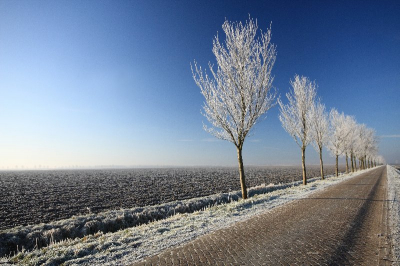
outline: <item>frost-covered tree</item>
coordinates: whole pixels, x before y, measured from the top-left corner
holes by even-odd
[[[376,135],[375,130],[371,128],[369,128],[364,124],[356,124],[350,134],[354,134],[353,152],[354,160],[355,162],[357,158],[359,162],[358,166],[360,170],[370,168],[376,166],[376,158],[380,158],[378,154],[378,139]]]
[[[317,152],[319,153],[320,159],[320,164],[321,178],[324,179],[323,161],[322,152],[323,146],[327,145],[329,138],[329,124],[328,115],[325,109],[325,105],[318,100],[312,107],[311,112],[311,126],[312,130],[311,132],[313,140],[312,144]]]
[[[378,149],[377,146],[377,139],[376,135],[375,130],[371,128],[367,128],[365,141],[364,142],[364,156],[365,168],[371,168],[371,158],[376,154]]]
[[[357,134],[357,142],[356,157],[358,158],[359,162],[359,168],[360,170],[365,169],[364,154],[365,156],[365,142],[367,141],[368,137],[368,129],[365,124],[360,124],[358,125]]]
[[[366,157],[367,158],[367,162],[368,168],[370,168],[374,167],[374,161],[377,156],[378,151],[377,140],[376,136],[374,135],[373,134],[372,140],[368,149]]]
[[[204,125],[204,129],[219,139],[230,141],[236,146],[238,159],[242,199],[247,199],[247,193],[243,163],[242,152],[244,142],[250,131],[263,115],[274,105],[276,93],[271,90],[273,78],[271,73],[276,57],[276,48],[271,42],[271,28],[257,36],[258,28],[257,22],[250,18],[244,25],[241,23],[225,21],[222,27],[226,35],[225,44],[221,43],[217,35],[213,41],[213,50],[218,66],[216,71],[210,62],[209,67],[212,77],[208,76],[206,72],[194,62],[193,77],[196,83],[200,87],[202,95],[205,97],[204,110],[203,114],[212,125],[211,128]]]
[[[343,138],[342,149],[342,153],[345,157],[346,161],[346,173],[349,173],[349,155],[351,155],[351,150],[352,142],[354,137],[353,134],[354,130],[353,126],[355,122],[355,120],[352,116],[345,115],[343,123],[343,133],[345,137]]]
[[[375,166],[378,165],[386,164],[386,162],[383,156],[382,155],[378,155],[375,160]]]
[[[311,143],[312,139],[311,129],[312,125],[311,114],[311,110],[314,104],[316,93],[316,86],[315,82],[312,82],[306,77],[295,75],[295,79],[290,81],[293,90],[286,94],[288,100],[288,104],[284,105],[279,98],[278,101],[280,108],[280,113],[279,118],[283,127],[293,138],[302,151],[303,185],[307,184],[305,160],[305,155],[306,147]]]
[[[351,171],[354,172],[355,170],[355,166],[354,157],[356,145],[357,135],[357,129],[358,129],[356,121],[354,117],[350,116],[346,116],[345,121],[346,132],[347,131],[348,131],[348,135],[347,136],[344,140],[344,152],[346,156],[346,171],[348,174],[349,170],[349,164],[348,159],[350,156],[351,166]]]
[[[330,126],[330,138],[328,146],[328,148],[331,152],[331,154],[335,157],[336,161],[336,168],[335,173],[337,177],[338,175],[338,160],[339,156],[343,155],[344,147],[344,140],[346,139],[348,132],[345,125],[345,116],[342,112],[341,114],[334,108],[333,107],[329,114]]]

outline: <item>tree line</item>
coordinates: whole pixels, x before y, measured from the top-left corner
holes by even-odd
[[[336,176],[339,176],[338,167],[338,158],[343,155],[346,159],[346,173],[355,171],[357,167],[357,159],[359,169],[365,169],[384,162],[383,157],[378,155],[378,140],[374,129],[369,128],[364,124],[358,124],[354,117],[340,113],[334,108],[328,113],[324,105],[320,99],[316,99],[316,90],[317,86],[315,82],[311,82],[307,77],[296,75],[293,81],[291,81],[292,90],[286,94],[288,101],[285,105],[279,98],[280,113],[279,118],[283,127],[294,139],[301,149],[302,153],[303,183],[307,185],[305,159],[305,151],[307,146],[311,143],[319,154],[320,160],[321,178],[324,179],[322,151],[325,146],[336,159]]]
[[[271,43],[271,27],[257,36],[258,24],[249,15],[249,19],[246,23],[225,21],[222,26],[226,37],[224,43],[220,42],[218,35],[214,38],[212,51],[216,58],[217,69],[209,62],[210,76],[195,62],[191,67],[194,80],[205,99],[203,107],[203,114],[212,126],[203,125],[205,130],[219,139],[230,141],[235,145],[237,152],[242,198],[247,199],[247,191],[244,171],[242,151],[245,139],[254,127],[272,106],[276,104],[277,93],[272,85],[273,79],[271,72],[276,59],[276,46]],[[349,158],[352,172],[356,171],[358,159],[358,169],[364,169],[384,162],[383,158],[377,154],[378,149],[375,131],[357,123],[354,117],[345,115],[333,108],[328,114],[320,99],[316,99],[316,83],[311,81],[306,77],[295,75],[294,80],[289,81],[293,90],[286,94],[289,103],[285,104],[279,98],[277,101],[280,108],[279,118],[283,127],[293,138],[302,151],[303,184],[307,184],[305,161],[305,150],[311,142],[320,156],[321,178],[324,179],[322,152],[324,146],[336,157],[336,176],[338,176],[338,159],[341,155],[346,157],[346,173],[350,171]]]

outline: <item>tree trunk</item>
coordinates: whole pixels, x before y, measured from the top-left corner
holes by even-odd
[[[242,193],[242,197],[243,199],[247,199],[247,190],[245,182],[245,177],[243,164],[242,153],[242,148],[237,148],[238,158],[239,169],[240,179],[241,189]]]
[[[306,171],[305,160],[305,151],[306,147],[304,145],[302,148],[302,162],[303,178],[303,185],[307,185]]]
[[[321,178],[323,181],[324,177],[323,163],[322,154],[322,147],[319,148],[320,158],[320,164]]]
[[[336,155],[336,177],[338,177],[338,155]]]
[[[354,157],[352,153],[351,155],[351,168],[353,173],[354,171],[354,162],[353,157]]]
[[[350,173],[349,172],[348,156],[347,152],[346,154],[346,174]]]
[[[357,172],[357,160],[355,156],[354,157],[355,169]]]

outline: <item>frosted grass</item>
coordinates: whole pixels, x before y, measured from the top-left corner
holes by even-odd
[[[400,171],[399,171],[393,167],[388,165],[387,168],[388,188],[389,210],[389,223],[391,230],[392,241],[394,260],[395,260],[394,265],[398,265],[400,261],[400,204],[399,200],[400,194]]]
[[[58,264],[71,265],[81,264],[85,265],[100,264],[104,265],[127,264],[139,261],[148,256],[154,255],[170,247],[177,246],[200,236],[231,225],[236,222],[248,219],[255,215],[259,214],[296,199],[304,198],[315,192],[368,171],[364,170],[354,174],[342,175],[338,178],[332,177],[322,180],[315,178],[309,180],[309,185],[299,187],[300,181],[281,185],[263,185],[249,189],[250,198],[233,202],[205,207],[192,213],[177,214],[165,219],[125,229],[112,233],[105,233],[99,232],[79,238],[69,239],[51,243],[46,247],[29,251],[22,251],[13,256],[1,259],[0,263],[12,263],[36,265],[54,265]]]

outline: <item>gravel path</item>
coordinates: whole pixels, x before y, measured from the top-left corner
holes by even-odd
[[[140,265],[282,265],[390,265],[390,248],[387,237],[388,232],[386,211],[388,203],[386,199],[386,167],[381,167],[313,194],[309,197],[295,201],[244,221],[237,223],[232,226],[198,238],[193,241],[178,247],[167,250],[156,256],[151,257],[137,264]]]

